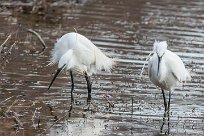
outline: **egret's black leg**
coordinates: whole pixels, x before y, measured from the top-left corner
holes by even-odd
[[[73,76],[72,71],[70,71],[71,81],[72,82],[71,89],[71,103],[75,102],[74,101],[73,97],[74,85],[74,80]]]
[[[162,92],[164,101],[165,113],[167,109],[167,104],[164,91],[162,88]]]
[[[169,95],[168,108],[168,112],[170,112],[170,106],[171,94],[171,90],[169,91]]]
[[[166,118],[166,112],[164,112],[162,124],[160,128],[160,133],[163,133],[163,129],[165,124]]]
[[[168,113],[168,129],[167,133],[169,136],[170,132],[170,114],[169,116],[170,113],[168,111],[167,115]]]
[[[74,80],[73,75],[71,70],[70,73],[72,85],[71,88],[72,86],[71,91],[72,94],[74,90]]]
[[[69,113],[69,117],[71,117],[71,115],[73,107],[73,101],[72,101],[70,106]],[[73,96],[71,96],[72,98],[70,99],[73,99]]]
[[[169,135],[170,133],[170,117],[169,112],[164,112],[162,124],[160,128],[160,133],[162,134]],[[166,125],[166,120],[167,122],[167,130],[164,131],[164,125]],[[166,118],[167,116],[167,120]]]
[[[87,103],[89,104],[91,100],[91,91],[92,83],[90,81],[90,77],[86,74],[88,73],[85,73],[85,77],[87,84],[88,94]]]

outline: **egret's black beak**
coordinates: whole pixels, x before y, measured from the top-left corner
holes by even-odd
[[[48,91],[52,85],[54,81],[58,75],[63,69],[65,66],[64,64],[62,67],[58,69],[53,78],[48,88]]]
[[[160,68],[161,56],[160,58],[158,54],[157,53],[158,58],[158,62],[157,71],[157,77],[160,69]]]

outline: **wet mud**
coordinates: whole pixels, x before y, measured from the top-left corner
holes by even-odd
[[[203,97],[204,93],[204,43],[204,2],[199,0],[192,1],[188,0],[172,1],[153,0],[89,0],[77,3],[54,3],[40,14],[18,11],[14,8],[2,2],[0,10],[0,43],[2,44],[11,32],[16,31],[20,23],[21,29],[18,30],[18,36],[12,36],[4,46],[1,52],[0,85],[0,135],[5,136],[10,135],[35,136],[33,135],[66,136],[75,136],[79,135],[96,136],[117,136],[121,135],[148,136],[157,136],[166,134],[179,136],[184,135],[204,135],[204,101]],[[79,75],[75,76],[75,89],[73,95],[74,101],[71,101],[71,82],[69,74],[61,73],[48,92],[47,88],[58,66],[48,66],[51,51],[57,39],[67,32],[75,31],[74,28],[80,33],[87,37],[106,54],[111,57],[116,59],[116,64],[111,73],[102,73],[92,76],[92,97],[89,109],[87,103],[87,95],[86,81],[84,77]],[[169,49],[180,56],[191,74],[192,80],[181,87],[177,87],[172,94],[171,105],[171,110],[169,118],[164,114],[163,100],[161,90],[155,87],[150,81],[147,74],[147,65],[141,78],[140,74],[142,67],[147,57],[153,48],[154,39],[159,40],[167,40],[169,45]],[[28,33],[25,28],[30,28],[38,33],[45,42],[47,47],[43,52],[41,43],[38,38],[31,33]],[[19,41],[13,45],[16,39]]]

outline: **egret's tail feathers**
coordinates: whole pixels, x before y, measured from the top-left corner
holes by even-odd
[[[186,83],[186,81],[190,81],[191,80],[191,76],[188,70],[186,70],[185,81]]]
[[[100,51],[97,51],[96,58],[95,57],[96,61],[95,59],[96,65],[95,63],[96,69],[96,70],[100,70],[98,71],[103,70],[104,70],[108,72],[110,72],[114,63],[114,60],[110,58],[109,58]]]
[[[60,54],[62,54],[62,52],[60,48],[60,43],[56,42],[58,43],[55,43],[55,45],[53,49],[51,51],[51,56],[49,65],[56,64],[59,60],[61,56]]]
[[[190,73],[185,69],[186,72],[182,74],[182,75],[178,80],[179,82],[183,84],[184,83],[186,83],[186,81],[190,81],[191,79]]]

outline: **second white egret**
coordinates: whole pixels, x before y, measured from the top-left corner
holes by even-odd
[[[166,111],[170,109],[170,105],[171,93],[174,87],[180,83],[183,83],[191,79],[191,77],[189,73],[185,67],[182,61],[179,56],[167,49],[167,45],[168,46],[166,41],[158,42],[160,41],[155,41],[154,46],[153,52],[155,53],[153,55],[150,59],[148,63],[148,72],[150,80],[157,86],[161,88],[163,96],[164,102],[165,111]],[[168,106],[167,104],[164,90],[168,90],[169,92],[169,97]]]

